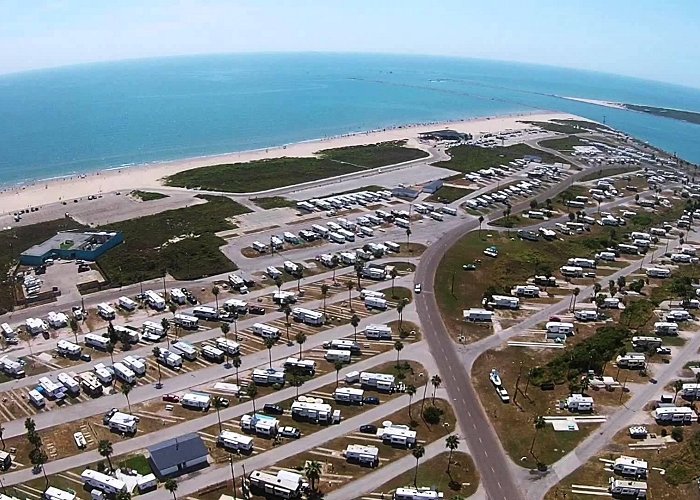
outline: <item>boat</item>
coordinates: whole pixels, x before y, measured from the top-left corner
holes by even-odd
[[[510,401],[509,395],[505,388],[501,387],[497,387],[496,390],[502,402],[507,403]]]
[[[491,370],[489,377],[494,386],[499,387],[503,384],[502,383],[500,375],[498,371],[495,368]]]

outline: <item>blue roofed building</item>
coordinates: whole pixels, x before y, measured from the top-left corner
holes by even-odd
[[[49,258],[60,258],[66,260],[76,260],[95,261],[106,252],[123,242],[124,238],[122,232],[109,232],[103,231],[95,232],[73,231],[57,232],[53,237],[24,251],[20,256],[20,264],[28,266],[40,266]]]
[[[179,475],[201,469],[208,466],[208,450],[204,443],[199,435],[192,433],[183,436],[170,439],[149,447],[148,450],[150,456],[149,461],[153,471],[159,478],[179,476]]]

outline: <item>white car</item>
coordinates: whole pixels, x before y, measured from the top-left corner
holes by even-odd
[[[279,433],[281,436],[291,438],[299,438],[301,435],[300,430],[294,427],[289,426],[285,426],[285,427],[280,428]]]
[[[85,448],[87,446],[87,442],[85,437],[82,432],[77,432],[73,435],[77,448],[81,449]]]
[[[414,293],[419,294],[421,293],[422,289],[422,285],[419,283],[418,283],[414,285]]]

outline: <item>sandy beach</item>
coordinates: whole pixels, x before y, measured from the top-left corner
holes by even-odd
[[[5,187],[0,193],[0,213],[9,213],[22,209],[109,192],[122,191],[124,195],[131,190],[163,187],[162,178],[180,171],[220,163],[239,163],[253,160],[292,156],[297,157],[312,156],[318,150],[396,140],[409,139],[413,146],[419,133],[446,128],[475,135],[527,128],[527,124],[519,123],[518,120],[544,121],[552,119],[580,118],[569,113],[543,113],[523,114],[404,126],[367,132],[362,132],[335,137],[304,142],[262,150],[237,152],[220,155],[185,159],[125,168],[105,170],[69,178],[40,181],[27,185]]]
[[[615,102],[601,100],[581,98],[564,96],[556,96],[564,99],[601,106],[610,108],[626,110],[625,106],[619,103]]]

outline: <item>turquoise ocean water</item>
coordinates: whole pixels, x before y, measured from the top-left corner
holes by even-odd
[[[559,95],[635,103],[700,111],[700,90],[612,75],[521,64],[450,58],[409,56],[326,54],[254,54],[186,57],[94,64],[0,76],[0,184],[37,180],[119,166],[254,149],[353,132],[403,124],[543,110],[560,110],[602,121],[693,162],[700,162],[700,126],[673,120],[564,100],[552,96]]]

